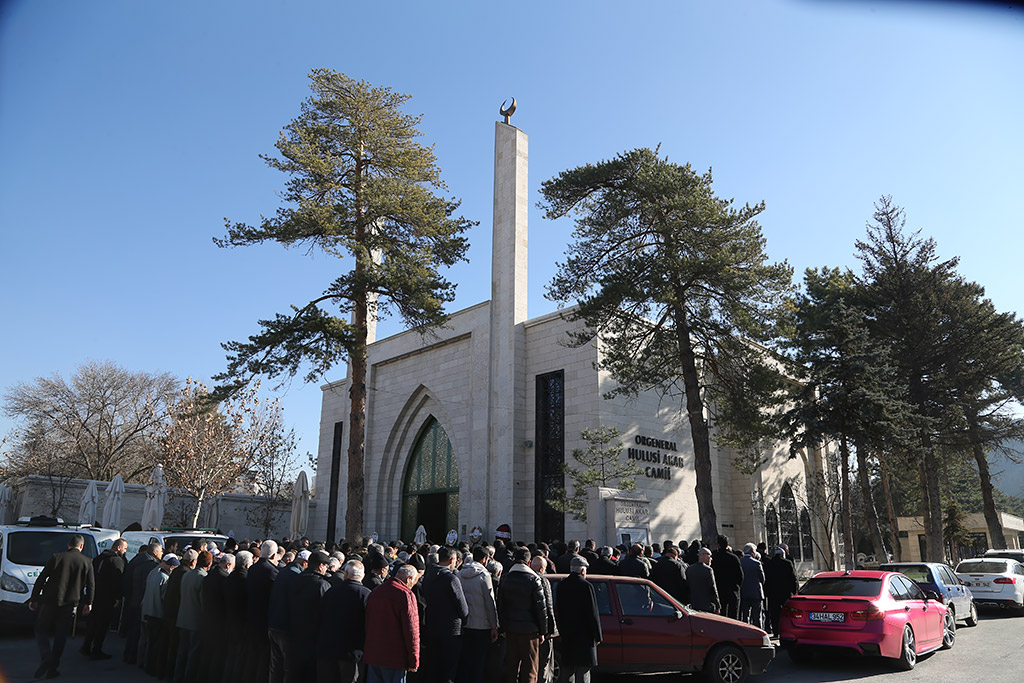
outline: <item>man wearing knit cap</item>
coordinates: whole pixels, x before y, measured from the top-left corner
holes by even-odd
[[[561,637],[561,652],[562,656],[560,681],[568,682],[571,678],[575,683],[589,683],[591,668],[597,665],[597,646],[603,638],[594,587],[585,579],[589,564],[584,557],[574,558],[570,566],[571,572],[567,578],[560,583],[556,599],[559,629]]]

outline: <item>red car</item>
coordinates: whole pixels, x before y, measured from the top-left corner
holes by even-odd
[[[682,605],[649,580],[635,578],[594,575],[586,577],[595,589],[604,640],[598,646],[598,672],[703,672],[714,683],[743,683],[749,675],[762,673],[773,659],[775,651],[769,637],[763,630],[725,617],[696,611]],[[554,592],[565,575],[549,575]]]
[[[915,583],[901,573],[880,571],[821,572],[805,583],[797,595],[788,600],[781,612],[780,642],[794,661],[803,661],[814,649],[829,648],[894,659],[899,669],[908,670],[914,667],[919,655],[939,649],[950,649],[955,641],[955,618],[935,593],[924,593]]]

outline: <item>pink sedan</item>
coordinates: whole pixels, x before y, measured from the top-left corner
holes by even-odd
[[[784,605],[781,615],[780,643],[794,661],[803,661],[816,649],[834,649],[894,659],[899,669],[908,670],[915,666],[918,656],[939,649],[950,649],[954,644],[956,627],[953,615],[935,594],[928,595],[906,576],[897,572],[855,571],[819,573],[805,583],[797,594]]]

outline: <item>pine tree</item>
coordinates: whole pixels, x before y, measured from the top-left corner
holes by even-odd
[[[464,259],[467,245],[463,232],[474,223],[454,215],[460,203],[447,197],[433,150],[418,142],[420,117],[401,113],[408,96],[326,69],[316,69],[310,76],[313,95],[303,102],[300,115],[286,126],[276,145],[280,156],[262,156],[268,165],[288,175],[282,196],[286,205],[254,226],[227,222],[227,237],[214,240],[221,247],[277,242],[286,247],[302,247],[346,262],[346,269],[322,293],[288,312],[260,322],[261,331],[244,342],[231,341],[223,345],[229,353],[227,370],[215,379],[222,382],[214,398],[230,394],[256,375],[292,377],[306,366],[305,381],[316,381],[338,364],[348,361],[350,399],[346,536],[358,542],[363,532],[367,325],[395,311],[411,327],[424,332],[445,322],[444,304],[453,300],[455,286],[440,275],[439,270]],[[333,534],[334,520],[328,520],[328,536]]]
[[[763,203],[734,209],[731,200],[720,199],[713,193],[711,173],[697,175],[690,166],[671,163],[650,149],[637,149],[600,163],[567,170],[542,184],[542,207],[552,219],[572,214],[577,219],[571,246],[548,290],[548,298],[560,302],[579,301],[572,318],[585,324],[572,338],[576,344],[591,343],[596,336],[602,344],[599,368],[608,370],[618,385],[612,394],[634,395],[649,389],[681,398],[689,422],[695,456],[696,494],[702,536],[710,543],[717,535],[717,518],[713,502],[709,414],[720,438],[741,446],[756,443],[769,429],[768,415],[782,383],[777,367],[769,363],[765,350],[750,342],[770,342],[778,308],[791,286],[791,268],[785,263],[769,264],[757,216],[764,208]]]

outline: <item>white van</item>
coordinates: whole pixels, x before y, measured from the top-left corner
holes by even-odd
[[[127,542],[126,560],[130,561],[138,552],[140,546],[157,542],[166,550],[168,541],[175,541],[177,545],[176,554],[180,557],[186,546],[205,549],[210,542],[215,543],[219,550],[223,550],[225,542],[229,540],[227,536],[217,534],[210,530],[198,529],[168,529],[157,531],[125,531],[121,535]]]
[[[44,517],[23,518],[13,525],[0,526],[0,621],[10,620],[22,622],[33,620],[33,616],[26,606],[36,580],[46,563],[53,554],[66,551],[71,537],[80,533],[84,539],[83,553],[90,558],[95,558],[99,552],[94,535],[88,527],[83,528],[77,525],[66,525],[59,519]]]

